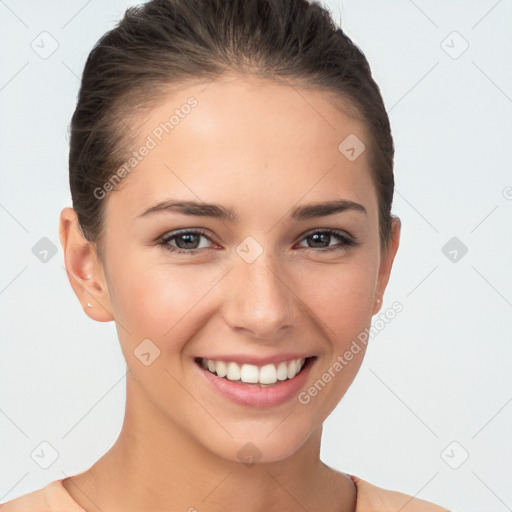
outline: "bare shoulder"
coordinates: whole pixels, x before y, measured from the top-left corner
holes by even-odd
[[[0,512],[85,512],[70,496],[62,485],[62,480],[57,480],[50,483],[44,487],[4,503],[0,505]]]
[[[47,501],[46,501],[44,489],[40,489],[11,500],[1,505],[0,506],[0,512],[20,512],[24,511],[31,512],[41,512],[50,510]]]
[[[357,489],[357,499],[356,512],[451,512],[447,508],[403,493],[382,488],[374,485],[357,477],[352,476],[352,479],[356,485]]]

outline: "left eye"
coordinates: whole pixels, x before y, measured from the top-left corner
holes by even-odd
[[[353,239],[341,232],[330,230],[319,230],[306,235],[303,240],[307,241],[314,244],[321,244],[327,243],[327,246],[317,247],[310,247],[307,249],[324,248],[326,249],[320,252],[326,252],[334,250],[343,250],[350,246],[357,244]],[[333,238],[337,239],[340,243],[337,245],[331,246],[328,241]]]

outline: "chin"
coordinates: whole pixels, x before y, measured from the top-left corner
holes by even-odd
[[[296,423],[291,420],[292,413],[289,420],[285,419],[282,425],[275,425],[270,429],[262,431],[261,427],[252,429],[248,427],[239,426],[239,431],[244,434],[227,439],[212,439],[204,440],[204,446],[217,457],[233,462],[241,463],[251,467],[257,463],[274,463],[286,460],[291,457],[299,451],[312,433],[312,429],[300,429]],[[211,441],[218,441],[213,445]]]

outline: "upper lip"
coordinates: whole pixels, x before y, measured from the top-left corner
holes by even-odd
[[[258,366],[275,363],[277,364],[284,361],[288,361],[296,359],[305,359],[313,356],[312,354],[296,353],[279,353],[281,354],[270,355],[263,357],[258,357],[253,355],[227,354],[201,356],[195,359],[204,359],[216,361],[230,362],[234,362],[240,365],[245,364],[252,364]]]

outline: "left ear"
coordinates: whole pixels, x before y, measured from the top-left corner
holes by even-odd
[[[379,312],[382,305],[382,300],[390,275],[393,262],[398,249],[401,229],[401,221],[398,217],[392,216],[391,235],[387,248],[382,250],[380,266],[378,276],[374,309],[373,308],[372,316]]]

